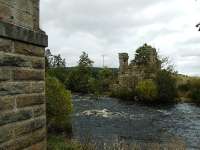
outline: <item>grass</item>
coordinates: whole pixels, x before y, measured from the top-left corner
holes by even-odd
[[[90,143],[89,139],[87,139],[85,140],[85,144],[80,144],[80,142],[72,140],[67,139],[61,136],[50,135],[49,137],[48,135],[48,150],[186,150],[186,146],[182,140],[178,139],[172,139],[169,143],[165,144],[154,143],[144,144],[130,144],[130,145],[118,142],[111,144],[101,144],[101,148],[99,148],[99,144],[95,143]]]

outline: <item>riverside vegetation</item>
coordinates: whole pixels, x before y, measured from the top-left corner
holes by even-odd
[[[130,89],[125,87],[119,88],[117,90],[113,88],[113,85],[118,82],[118,69],[102,68],[94,68],[93,65],[94,62],[90,59],[87,53],[83,52],[80,58],[77,66],[72,68],[67,68],[65,61],[60,55],[52,55],[49,49],[46,52],[46,85],[47,107],[48,139],[48,149],[85,149],[84,145],[82,145],[78,142],[71,142],[64,140],[71,132],[71,122],[70,113],[73,111],[71,99],[71,92],[86,94],[92,94],[96,98],[102,95],[112,96],[119,98],[123,100],[129,100],[155,104],[156,103],[175,102],[179,102],[184,101],[191,102],[200,103],[199,99],[200,95],[200,79],[197,77],[192,77],[180,75],[174,70],[172,66],[167,63],[167,59],[163,59],[157,58],[160,62],[162,67],[161,70],[157,70],[156,76],[152,79],[146,79],[138,82],[138,83],[134,88]],[[137,54],[136,58],[141,61],[139,63],[144,63],[148,60],[148,56],[145,52],[145,45],[136,50]],[[95,146],[88,143],[85,147],[89,146],[91,149]]]

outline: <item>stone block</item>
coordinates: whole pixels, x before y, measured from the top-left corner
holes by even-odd
[[[0,81],[5,81],[13,79],[12,78],[12,73],[10,69],[0,69]]]
[[[29,134],[21,137],[16,138],[15,145],[15,150],[22,150],[26,148],[31,146],[32,144],[32,139],[33,141],[32,136],[32,135],[30,132]]]
[[[33,107],[33,111],[34,117],[38,117],[44,115],[46,115],[46,111],[45,104],[42,105]]]
[[[23,69],[17,69],[13,71],[13,76],[14,80],[36,80],[41,81],[39,80],[44,80],[45,76],[45,71],[43,70],[32,70],[28,69],[30,70],[26,69],[27,70]]]
[[[32,68],[39,69],[44,69],[45,67],[45,59],[43,58],[35,58],[31,60],[32,64]]]
[[[28,109],[26,110],[19,110],[15,112],[14,111],[3,113],[0,114],[0,126],[7,124],[21,121],[26,120],[27,120],[33,117],[32,109]]]
[[[26,94],[35,93],[33,94],[40,93],[44,93],[45,89],[45,82],[43,81],[40,81],[36,82],[0,82],[0,96],[13,95]]]
[[[14,125],[14,129],[15,137],[18,138],[20,136],[28,134],[32,132],[34,125],[34,120],[27,120],[29,121],[19,122],[21,123],[16,123],[15,127]]]
[[[34,123],[33,128],[32,132],[33,131],[46,127],[46,118],[44,115],[43,117],[35,118],[34,119]]]
[[[46,136],[46,129],[44,128],[41,129],[36,131],[28,134],[24,136],[17,138],[16,141],[15,150],[30,149],[31,146],[32,148],[32,145],[37,145],[39,143],[45,142]]]
[[[33,93],[43,93],[45,90],[45,81],[40,81],[38,82],[32,82],[30,92]]]
[[[14,2],[10,2],[10,0],[4,1],[1,0],[0,3],[0,16],[4,18],[1,19],[6,22],[12,23],[18,26],[21,26],[32,30],[35,29],[34,26],[34,22],[33,18],[34,18],[36,14],[34,14],[35,5],[36,1],[30,0],[15,0]],[[39,27],[40,26],[36,27],[39,28]]]
[[[27,30],[27,29],[16,26],[14,26],[11,24],[5,22],[1,22],[0,20],[0,36],[3,37],[7,38],[24,42],[36,45],[43,47],[47,47],[48,45],[48,38],[44,31],[40,31],[42,30],[35,31]]]
[[[7,6],[5,2],[1,0],[0,3],[0,17],[2,21],[5,21],[9,23],[13,23],[13,17],[12,19],[13,14],[12,10],[8,5]]]
[[[15,53],[17,53],[30,56],[35,56],[44,57],[44,48],[29,44],[16,41],[14,43]],[[1,50],[1,46],[0,48]]]
[[[13,47],[11,46],[13,46],[13,42],[11,40],[0,38],[0,52],[3,52],[1,51],[6,52],[11,52]]]
[[[0,112],[14,109],[15,103],[15,98],[13,97],[8,96],[6,97],[0,97]]]
[[[26,67],[38,69],[44,69],[45,67],[45,60],[44,58],[30,57],[18,55],[4,53],[0,52],[0,68],[1,66],[18,67]]]
[[[14,130],[15,137],[17,138],[24,135],[34,132],[45,127],[46,127],[46,121],[45,117],[40,117],[42,118],[35,118],[33,121],[33,119],[18,123],[15,125]]]
[[[16,100],[17,108],[21,108],[24,107],[37,105],[44,104],[45,100],[45,95],[43,94],[33,94],[29,95],[21,95],[16,97]]]
[[[16,141],[13,140],[0,144],[0,150],[15,150],[15,142]]]
[[[32,133],[32,144],[34,144],[44,141],[46,138],[46,127],[43,128]]]
[[[0,144],[4,142],[12,140],[14,137],[14,133],[13,126],[9,125],[7,126],[1,127],[0,130]]]
[[[20,94],[24,94],[28,93],[26,94],[30,93],[31,87],[31,82],[0,82],[0,96],[13,95]]]
[[[0,51],[0,66],[4,66],[17,67],[32,67],[32,65],[31,60],[26,57],[14,55],[12,54],[1,53]]]

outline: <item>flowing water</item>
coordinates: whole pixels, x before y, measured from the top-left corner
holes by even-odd
[[[119,100],[110,98],[100,98],[98,101],[88,96],[83,96],[73,95],[73,102],[74,107],[73,122],[72,124],[73,128],[73,134],[74,138],[81,140],[80,141],[86,137],[91,136],[93,141],[103,142],[107,143],[115,141],[121,141],[129,143],[166,143],[175,138],[181,139],[186,144],[187,148],[193,150],[200,149],[200,107],[193,104],[184,103],[168,106],[160,106],[152,107],[134,103],[128,102],[123,102]]]

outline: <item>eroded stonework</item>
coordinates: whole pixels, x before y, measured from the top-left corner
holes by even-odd
[[[119,75],[118,82],[119,82],[118,86],[127,88],[134,89],[139,81],[146,79],[151,79],[155,78],[157,71],[161,69],[160,61],[158,60],[158,56],[156,51],[157,50],[145,44],[144,46],[147,47],[146,51],[148,51],[149,55],[149,59],[147,63],[145,65],[139,64],[134,60],[132,60],[130,64],[128,64],[129,60],[128,61],[129,57],[127,53],[120,53],[119,56],[119,65],[120,63],[119,70]]]
[[[46,113],[45,90],[45,60],[44,56],[45,48],[48,43],[47,35],[39,29],[39,0],[0,0],[0,150],[24,150],[22,149],[31,150],[46,150]]]
[[[0,20],[12,24],[26,28],[33,30],[38,30],[39,28],[39,0],[0,0]]]

